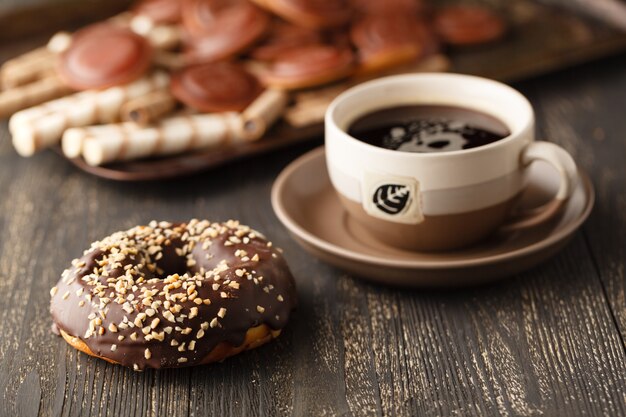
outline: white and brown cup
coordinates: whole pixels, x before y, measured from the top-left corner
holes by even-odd
[[[330,104],[325,117],[325,137],[327,166],[332,183],[348,213],[375,238],[395,247],[421,251],[451,250],[475,243],[497,230],[512,231],[535,226],[555,216],[568,198],[578,179],[577,168],[571,156],[562,148],[552,143],[535,141],[533,108],[522,94],[508,86],[491,80],[465,75],[433,73],[401,75],[383,78],[361,84],[342,93]],[[435,153],[417,153],[397,151],[371,145],[346,134],[349,127],[357,118],[380,109],[419,104],[460,107],[488,114],[502,121],[509,129],[510,135],[493,143],[469,149]],[[516,200],[525,187],[525,173],[528,166],[535,160],[542,160],[552,165],[560,175],[560,187],[552,202],[531,211],[516,212]]]

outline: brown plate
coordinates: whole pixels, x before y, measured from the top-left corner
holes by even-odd
[[[272,189],[272,205],[279,219],[288,229],[293,237],[305,250],[327,262],[357,276],[373,281],[393,285],[439,287],[473,285],[507,277],[537,265],[551,257],[569,241],[573,234],[589,215],[594,204],[594,190],[588,176],[581,171],[579,184],[560,216],[548,223],[531,230],[503,236],[494,236],[480,244],[456,251],[432,253],[413,252],[394,248],[374,240],[347,215],[333,189],[327,174],[324,147],[320,147],[306,154],[290,164],[277,178]],[[530,168],[527,179],[528,185],[522,196],[522,205],[529,208],[538,206],[551,199],[558,187],[559,176],[549,165],[537,162]]]
[[[626,34],[602,21],[589,19],[566,10],[546,5],[534,0],[481,0],[477,2],[494,7],[509,19],[510,31],[501,41],[479,47],[451,49],[445,52],[450,61],[450,71],[471,74],[508,82],[520,80],[620,52],[626,48]],[[258,143],[244,146],[239,149],[225,149],[208,151],[192,155],[179,155],[163,158],[112,164],[102,167],[90,167],[81,160],[71,161],[79,168],[91,174],[120,181],[156,180],[181,176],[212,168],[242,157],[255,155],[278,148],[307,141],[324,133],[321,122],[303,128],[290,126],[284,123],[278,128],[273,130]],[[96,0],[88,2],[76,0],[62,0],[58,2],[33,5],[28,4],[9,10],[0,10],[0,38],[4,42],[0,54],[0,61],[40,45],[46,41],[44,34],[104,18],[128,5],[129,0]],[[624,21],[623,15],[604,11],[601,6],[594,6],[595,2],[584,2],[590,14],[597,15],[607,21]],[[580,3],[564,0],[549,0],[567,5]],[[25,37],[39,35],[39,39],[29,39]]]

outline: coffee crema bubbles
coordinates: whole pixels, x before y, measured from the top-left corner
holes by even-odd
[[[347,133],[364,142],[375,146],[397,151],[423,153],[446,152],[464,150],[486,145],[507,137],[510,133],[505,124],[494,117],[484,113],[459,107],[432,105],[410,105],[387,108],[375,111],[362,116],[350,125]]]

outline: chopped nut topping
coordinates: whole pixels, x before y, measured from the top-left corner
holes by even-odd
[[[175,322],[175,318],[171,311],[167,310],[163,313],[164,318],[171,322]]]

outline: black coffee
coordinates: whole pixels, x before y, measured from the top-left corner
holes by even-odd
[[[350,135],[362,141],[378,147],[407,152],[446,152],[473,148],[485,145],[507,137],[510,133],[507,127],[499,120],[492,116],[480,112],[459,107],[432,105],[410,105],[382,109],[365,115],[356,120],[347,130]]]

